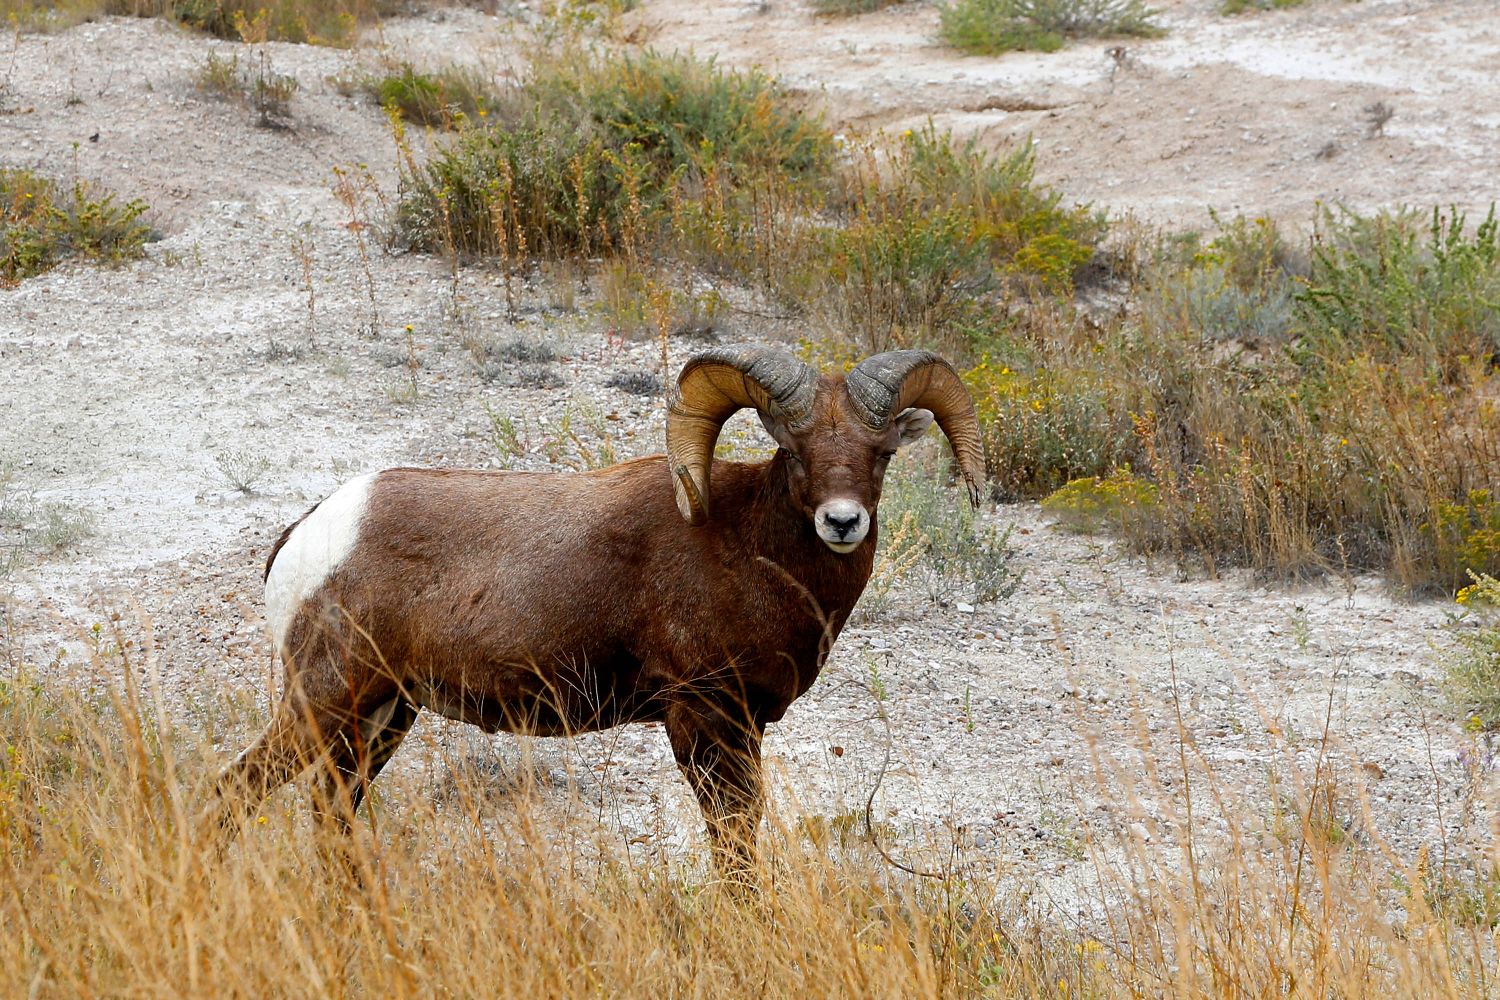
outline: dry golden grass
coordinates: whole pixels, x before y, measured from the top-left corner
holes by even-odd
[[[1265,741],[1266,785],[1239,790],[1216,778],[1183,728],[1153,742],[1144,714],[1136,734],[1097,734],[1095,780],[1126,807],[1153,802],[1159,816],[1132,833],[1079,829],[1084,898],[1052,911],[1035,904],[1048,891],[1035,874],[957,844],[923,854],[908,836],[892,849],[934,870],[918,877],[892,866],[859,834],[836,839],[783,804],[762,836],[764,891],[743,903],[713,881],[699,857],[624,846],[621,830],[580,820],[565,791],[521,779],[506,782],[429,744],[430,766],[381,779],[371,821],[360,826],[353,851],[360,877],[326,862],[297,790],[272,798],[221,864],[205,856],[189,834],[210,774],[223,760],[209,745],[254,727],[243,705],[210,696],[197,724],[165,707],[156,684],[162,655],[145,642],[98,630],[91,659],[73,671],[35,671],[12,646],[0,686],[0,988],[5,996],[625,996],[1480,997],[1490,995],[1496,956],[1495,915],[1480,889],[1441,876],[1426,858],[1396,858],[1372,831],[1359,789],[1326,736],[1302,762],[1274,726]]]

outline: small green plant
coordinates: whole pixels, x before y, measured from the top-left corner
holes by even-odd
[[[227,57],[210,52],[196,74],[196,85],[199,91],[218,99],[242,104],[254,111],[258,125],[267,128],[286,128],[290,121],[290,101],[300,87],[296,77],[276,72],[272,67],[269,54],[262,49],[253,60],[253,66],[243,65],[237,53]]]
[[[866,658],[867,678],[867,688],[872,698],[877,702],[878,710],[883,714],[884,710],[883,705],[889,698],[889,691],[878,662],[875,656],[867,654]],[[888,665],[890,657],[888,653],[886,657]]]
[[[523,431],[514,418],[508,415],[499,413],[487,404],[485,408],[491,427],[491,441],[496,451],[502,468],[511,468],[515,462],[528,452],[529,446],[523,435]]]
[[[1444,680],[1445,691],[1454,707],[1471,720],[1472,727],[1485,733],[1500,729],[1500,579],[1486,574],[1471,574],[1472,583],[1460,590],[1455,599],[1464,612],[1453,621],[1456,643],[1450,655]]]
[[[95,519],[88,510],[63,502],[39,502],[33,492],[16,484],[12,469],[0,465],[0,580],[8,577],[38,554],[47,555],[75,548],[95,532]]]
[[[981,603],[1004,600],[1014,593],[1020,582],[1020,574],[1010,565],[1014,554],[1009,545],[1009,530],[984,523],[934,469],[922,467],[922,459],[903,459],[888,474],[880,510],[881,521],[896,528],[890,541],[882,537],[882,546],[907,578],[913,579],[933,603],[944,605],[956,602]]]
[[[1150,37],[1162,33],[1154,21],[1155,13],[1141,0],[954,0],[940,8],[940,36],[944,42],[968,54],[991,55],[1013,50],[1031,49],[1047,52],[1059,50],[1068,38],[1127,36]]]
[[[211,51],[197,71],[195,82],[197,89],[201,92],[225,99],[231,99],[243,94],[242,76],[238,54],[234,53],[227,56]]]
[[[214,456],[220,482],[245,495],[253,495],[261,479],[271,468],[271,461],[264,456],[239,449],[221,451]]]
[[[398,109],[405,121],[453,129],[472,123],[480,124],[499,109],[500,99],[486,75],[472,68],[454,65],[444,67],[433,73],[419,73],[407,62],[397,72],[368,80],[366,90],[384,107]]]
[[[814,13],[822,16],[837,17],[852,16],[872,12],[896,5],[902,0],[812,0],[810,6]]]
[[[1302,5],[1306,0],[1222,0],[1219,10],[1222,15],[1235,15],[1251,11],[1262,11],[1276,9],[1287,9]]]
[[[0,170],[0,287],[13,286],[21,280],[47,271],[66,258],[77,257],[114,264],[141,256],[152,230],[139,221],[148,208],[143,201],[133,200],[120,205],[112,192],[102,191],[78,180],[66,189],[45,178],[26,170]]]

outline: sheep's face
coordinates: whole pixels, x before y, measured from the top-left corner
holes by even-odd
[[[813,421],[793,430],[772,417],[761,415],[765,427],[785,452],[791,499],[807,515],[820,539],[836,553],[852,553],[866,541],[871,525],[871,513],[877,508],[888,462],[899,448],[920,438],[934,420],[931,411],[910,408],[891,420],[886,428],[875,431],[854,417],[845,406],[820,398]]]

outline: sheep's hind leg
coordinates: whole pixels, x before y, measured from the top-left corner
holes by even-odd
[[[756,888],[756,837],[763,810],[761,751],[761,726],[709,703],[681,703],[668,710],[665,726],[677,761],[694,792],[706,822],[713,857],[718,870],[738,893]]]

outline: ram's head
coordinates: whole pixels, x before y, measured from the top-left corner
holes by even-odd
[[[935,419],[951,443],[972,502],[978,504],[984,470],[979,428],[973,402],[951,365],[933,353],[914,350],[887,352],[866,359],[846,375],[824,375],[782,351],[759,347],[725,347],[698,354],[684,366],[668,416],[667,447],[680,512],[692,524],[704,524],[710,517],[710,471],[715,442],[726,419],[743,407],[756,409],[765,427],[785,453],[792,501],[806,514],[821,540],[837,553],[853,552],[865,541],[880,497],[887,463],[899,447],[917,440]]]

